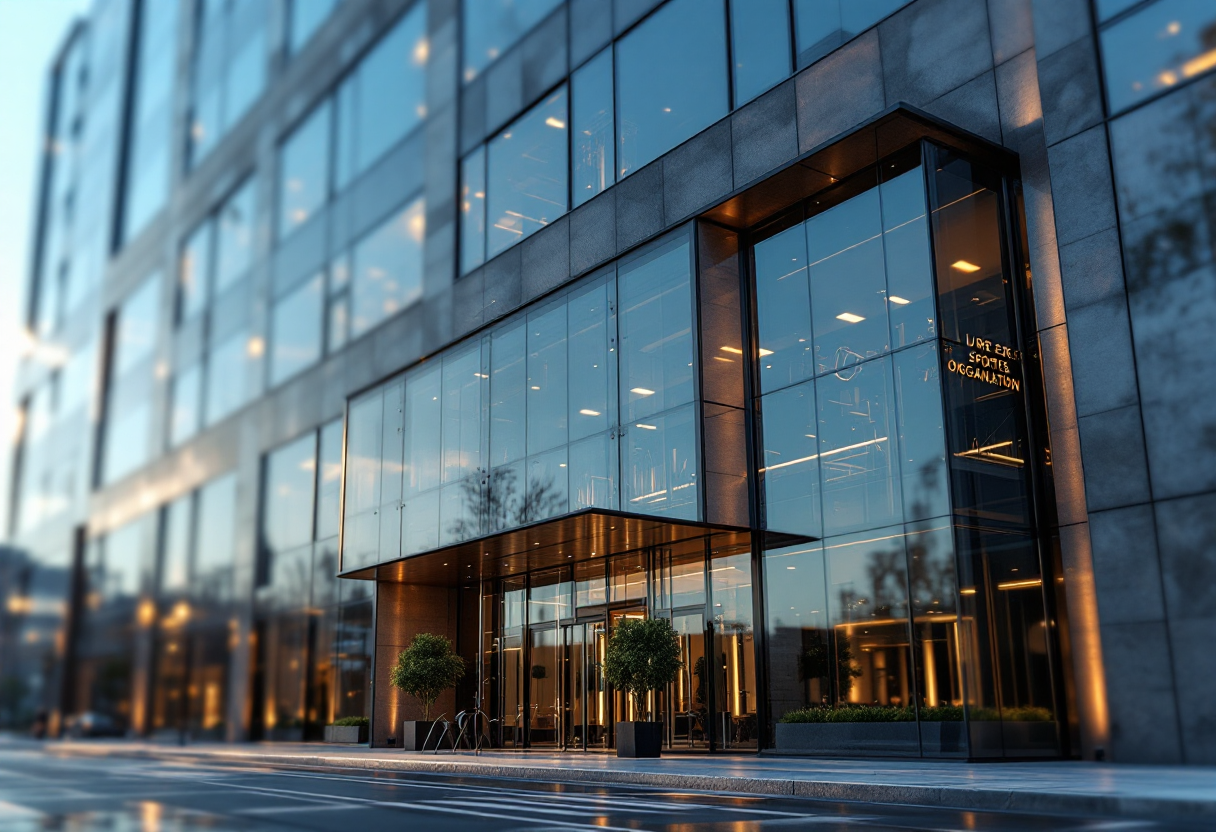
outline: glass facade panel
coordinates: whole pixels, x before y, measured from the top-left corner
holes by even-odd
[[[463,76],[465,83],[474,80],[479,73],[502,55],[560,4],[563,0],[463,0]]]
[[[462,274],[485,262],[486,229],[485,225],[486,155],[484,146],[479,146],[461,162],[460,241],[460,270]]]
[[[622,509],[631,512],[660,515],[675,519],[698,520],[700,513],[696,416],[693,406],[684,406],[657,416],[650,416],[623,429],[625,441],[622,446]]]
[[[173,92],[177,54],[178,3],[143,2],[140,8],[140,14],[134,88],[134,103],[131,111],[129,129],[131,158],[140,160],[139,164],[129,165],[127,169],[126,196],[123,231],[124,240],[130,241],[163,206],[168,194],[171,171],[170,154],[173,130]]]
[[[722,0],[671,0],[616,43],[617,130],[619,149],[617,156],[618,178],[623,178],[704,129],[729,112],[728,67],[726,37],[726,16]]]
[[[320,360],[323,319],[323,275],[317,275],[275,303],[271,315],[270,382],[276,385]]]
[[[247,369],[252,365],[253,353],[261,354],[253,346],[251,340],[244,331],[239,331],[213,347],[207,358],[206,390],[204,408],[204,424],[209,427],[238,409],[247,401]]]
[[[179,261],[177,319],[182,322],[193,318],[205,308],[210,298],[210,283],[213,225],[208,219],[192,232],[184,244]]]
[[[144,280],[138,289],[124,300],[118,312],[115,328],[111,374],[112,379],[120,379],[151,357],[155,349],[160,310],[160,293],[161,275],[155,274]]]
[[[263,512],[261,542],[274,570],[273,561],[277,554],[284,553],[310,543],[313,537],[313,513],[316,464],[316,435],[310,433],[266,456],[263,489]]]
[[[325,101],[312,112],[287,138],[280,149],[278,235],[281,240],[304,224],[325,204],[329,194],[330,144],[332,114],[329,102]]]
[[[615,182],[615,151],[613,57],[611,49],[607,48],[571,76],[571,113],[573,133],[573,200],[576,208]]]
[[[752,571],[750,550],[712,557],[709,564],[715,663],[714,674],[714,725],[720,747],[727,749],[756,748],[758,744],[756,671],[752,598]]]
[[[486,207],[488,222],[486,249],[488,257],[492,257],[535,232],[567,211],[569,165],[567,95],[564,87],[546,99],[511,125],[488,144]]]
[[[1210,70],[1216,63],[1216,46],[1212,40],[1212,26],[1216,21],[1216,7],[1202,1],[1188,0],[1159,0],[1101,31],[1099,37],[1103,55],[1103,65],[1109,111],[1114,114]],[[1114,10],[1100,8],[1099,13],[1114,14]],[[1109,7],[1113,3],[1107,2],[1099,5]]]
[[[201,364],[197,363],[175,375],[172,381],[170,396],[169,443],[171,447],[180,444],[197,433],[200,428],[203,374]]]
[[[289,11],[288,43],[290,52],[294,53],[300,50],[333,11],[339,0],[290,0]]]
[[[788,77],[791,70],[790,10],[788,0],[752,0],[746,3],[732,3],[730,7],[733,67],[734,105],[738,107]]]
[[[615,322],[609,303],[609,282],[602,282],[571,294],[567,304],[569,341],[568,374],[569,436],[573,441],[604,430],[610,426],[615,408],[613,376],[615,368],[610,362],[615,361]]]
[[[911,1],[909,0],[794,0],[794,17],[799,69],[809,65],[875,24]]]
[[[527,447],[530,455],[566,443],[568,437],[567,374],[567,306],[564,302],[530,314],[527,321]]]
[[[255,180],[251,178],[232,195],[220,209],[216,217],[216,255],[214,285],[214,293],[218,296],[228,287],[245,275],[253,262],[256,220],[256,197]]]
[[[351,335],[356,337],[415,302],[422,295],[422,261],[425,230],[425,204],[419,197],[354,246],[352,257],[353,266]]]
[[[814,382],[808,382],[763,397],[763,463],[761,468],[767,525],[769,529],[821,537],[823,532],[820,482],[819,421],[816,407]]]
[[[426,4],[418,3],[373,49],[361,62],[356,77],[356,91],[359,116],[356,125],[356,167],[358,171],[365,171],[426,117],[426,69],[429,53],[429,45],[426,35]]]
[[[767,392],[811,377],[815,374],[810,309],[810,298],[806,254],[806,235],[802,225],[797,225],[761,242],[753,249],[760,363],[760,387]]]
[[[199,490],[198,500],[197,533],[191,589],[197,599],[207,601],[231,601],[234,587],[236,516],[236,476],[230,474],[212,481]]]

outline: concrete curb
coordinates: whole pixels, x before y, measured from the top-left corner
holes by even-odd
[[[920,806],[967,810],[1086,815],[1195,821],[1216,820],[1216,793],[1210,801],[1107,794],[872,783],[665,773],[654,771],[621,771],[550,766],[502,765],[464,760],[407,758],[391,760],[353,756],[203,751],[184,749],[125,749],[60,746],[57,752],[81,756],[119,756],[150,759],[207,761],[254,765],[420,773],[568,783],[644,786],[721,793],[800,797],[821,800]]]

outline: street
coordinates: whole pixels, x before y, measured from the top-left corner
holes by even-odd
[[[635,830],[759,832],[763,830],[1138,830],[1199,829],[1204,827],[1118,819],[1051,816],[711,794],[638,787],[577,785],[428,775],[180,763],[119,757],[78,757],[49,751],[15,750],[0,753],[0,830],[7,832],[47,832],[51,830],[127,832],[193,832],[197,830],[336,830],[487,831]]]

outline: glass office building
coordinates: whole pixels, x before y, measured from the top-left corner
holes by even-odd
[[[1216,672],[1201,643],[1211,614],[1176,595],[1210,578],[1211,454],[1160,439],[1216,429],[1181,379],[1211,372],[1180,345],[1216,328],[1206,214],[1211,9],[1181,0],[1077,3],[1075,12],[1032,0],[97,0],[52,67],[22,370],[0,632],[4,724],[21,725],[45,711],[54,731],[312,742],[338,717],[368,716],[372,746],[393,746],[422,710],[387,681],[396,654],[422,631],[449,637],[470,671],[433,709],[449,716],[480,705],[495,749],[612,750],[617,722],[646,716],[603,678],[606,639],[624,618],[668,618],[680,642],[681,673],[647,700],[671,753],[743,752],[978,759],[1074,757],[1211,762],[1216,755],[1200,684]],[[1167,719],[1147,723],[1130,675],[1147,682]]]

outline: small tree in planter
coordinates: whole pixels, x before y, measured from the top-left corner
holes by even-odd
[[[403,748],[407,750],[420,750],[432,727],[429,715],[430,708],[443,692],[454,687],[465,674],[464,659],[456,654],[449,640],[444,637],[427,633],[419,633],[407,648],[400,652],[390,675],[392,685],[420,701],[424,711],[424,721],[405,721],[403,725]]]
[[[649,692],[665,688],[674,681],[682,665],[678,640],[668,619],[625,619],[615,628],[609,638],[604,663],[604,674],[609,683],[633,699],[635,712],[640,716],[646,711],[646,697]],[[660,757],[662,734],[662,723],[651,721],[622,722],[616,723],[617,757]]]

